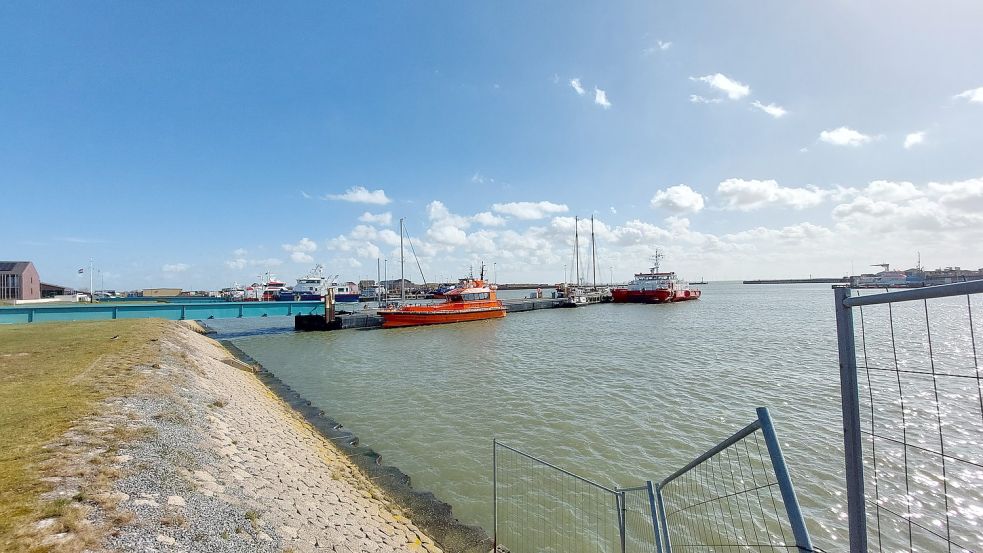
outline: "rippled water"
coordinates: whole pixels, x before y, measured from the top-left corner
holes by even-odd
[[[452,504],[459,519],[491,528],[491,454],[493,437],[607,485],[635,485],[649,479],[658,481],[755,418],[755,406],[770,407],[814,542],[829,550],[843,549],[845,535],[842,439],[833,294],[828,285],[771,286],[710,283],[699,301],[667,305],[606,305],[511,314],[503,320],[418,328],[320,333],[294,333],[266,320],[262,332],[254,332],[257,322],[215,321],[212,325],[308,399],[358,435],[362,441],[412,477],[415,489],[429,490]]]

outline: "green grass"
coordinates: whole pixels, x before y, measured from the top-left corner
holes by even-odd
[[[116,321],[53,323],[0,326],[0,550],[20,550],[25,544],[18,541],[18,530],[44,517],[58,515],[57,502],[41,503],[38,496],[48,489],[41,479],[40,464],[52,455],[42,447],[62,435],[80,418],[97,413],[102,399],[124,395],[138,385],[140,378],[135,366],[156,361],[159,350],[158,341],[167,325],[160,320],[126,320]]]

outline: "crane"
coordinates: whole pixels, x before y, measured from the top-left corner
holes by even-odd
[[[889,271],[889,264],[887,263],[881,263],[879,264],[873,264],[870,266],[875,266],[882,267],[884,271]]]

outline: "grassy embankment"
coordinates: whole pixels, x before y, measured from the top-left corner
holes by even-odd
[[[57,449],[43,447],[64,434],[80,419],[99,413],[104,399],[124,395],[139,385],[140,373],[135,367],[156,361],[159,350],[158,340],[162,334],[165,322],[150,320],[63,323],[39,323],[24,325],[0,326],[0,550],[19,550],[33,545],[21,531],[36,521],[46,518],[66,518],[72,500],[41,501],[40,496],[52,486],[42,480],[58,453]],[[127,437],[118,435],[105,436],[99,446],[111,450]],[[71,524],[62,522],[71,531]]]

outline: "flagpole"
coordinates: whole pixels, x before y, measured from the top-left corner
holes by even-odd
[[[90,266],[89,270],[90,282],[90,303],[94,303],[93,277],[93,260],[90,256]]]

